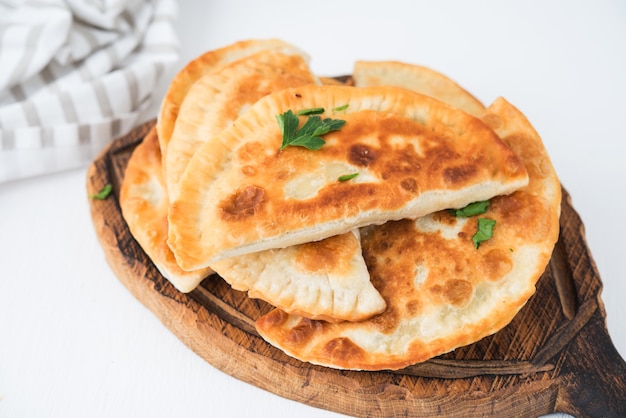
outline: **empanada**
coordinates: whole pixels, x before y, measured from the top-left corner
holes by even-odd
[[[369,275],[363,259],[357,230],[318,242],[230,258],[215,264],[212,268],[237,290],[248,291],[250,297],[259,298],[290,312],[295,312],[307,317],[331,320],[360,320],[381,312],[385,308],[385,303],[369,281]],[[178,181],[192,156],[200,146],[234,122],[239,115],[260,98],[276,90],[310,84],[318,84],[319,80],[310,71],[305,60],[299,55],[287,55],[271,50],[263,50],[235,61],[203,76],[193,84],[183,101],[169,145],[167,157],[167,189],[170,196],[177,196]]]
[[[164,277],[169,280],[180,292],[188,292],[194,289],[201,281],[212,273],[211,269],[206,267],[190,271],[185,271],[179,267],[173,254],[167,244],[168,227],[167,218],[169,203],[163,178],[161,156],[156,131],[154,126],[145,137],[142,143],[137,146],[129,159],[120,191],[119,202],[123,216],[133,236]]]
[[[482,103],[452,79],[438,72],[427,67],[395,61],[357,61],[354,66],[352,78],[356,87],[366,87],[387,85],[405,88],[435,98],[475,116],[483,115],[485,108]]]
[[[157,119],[157,133],[159,140],[161,152],[164,158],[167,154],[169,142],[179,113],[180,107],[188,91],[194,83],[204,75],[218,70],[229,63],[263,50],[272,50],[289,54],[299,54],[307,60],[309,56],[298,48],[279,39],[254,39],[237,42],[217,49],[211,50],[197,57],[189,62],[173,78],[161,103]]]
[[[167,190],[171,200],[178,192],[178,182],[189,161],[200,145],[219,133],[233,123],[235,119],[260,98],[272,92],[285,88],[318,83],[317,77],[312,74],[306,62],[301,55],[287,55],[270,49],[260,51],[235,61],[203,76],[192,85],[183,101],[169,142],[168,151],[165,157]]]
[[[387,309],[381,314],[359,323],[331,323],[306,319],[276,309],[258,320],[255,325],[262,337],[291,356],[304,361],[335,368],[365,370],[400,369],[474,342],[505,327],[534,293],[536,283],[544,271],[558,237],[561,193],[560,184],[541,139],[524,116],[501,97],[491,105],[482,117],[521,158],[528,170],[530,180],[527,186],[507,196],[494,197],[486,213],[479,215],[496,221],[493,236],[476,247],[471,238],[476,231],[477,217],[455,217],[446,210],[413,220],[403,220],[365,229],[362,233],[362,245],[373,283],[387,303]]]
[[[520,159],[482,121],[439,101],[401,88],[385,87],[304,86],[280,91],[262,98],[225,130],[197,151],[180,181],[180,193],[170,206],[170,232],[168,241],[182,267],[188,269],[206,267],[222,259],[274,248],[280,248],[328,238],[363,226],[406,218],[414,218],[446,208],[462,207],[471,202],[509,193],[528,184],[528,175]],[[323,118],[345,120],[345,126],[324,136],[325,144],[317,151],[291,146],[280,150],[283,139],[276,117],[290,110],[294,112],[311,108],[324,108]],[[346,182],[344,175],[357,175]]]
[[[323,319],[333,322],[345,320],[350,321],[359,321],[370,317],[383,311],[387,305],[370,281],[370,276],[363,258],[358,230],[314,242],[279,249],[267,250],[231,258],[216,262],[211,266],[236,290],[248,291],[250,297],[262,299],[281,309],[313,319]]]

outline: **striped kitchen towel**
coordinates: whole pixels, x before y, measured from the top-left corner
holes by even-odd
[[[0,0],[0,183],[87,165],[110,141],[128,132],[138,124],[141,113],[150,105],[157,80],[165,70],[179,58],[177,38],[173,26],[178,6],[176,0]]]

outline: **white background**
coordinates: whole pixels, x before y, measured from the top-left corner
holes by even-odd
[[[626,279],[622,264],[626,258],[624,210],[626,206],[626,2],[618,1],[376,1],[225,1],[182,2],[176,26],[181,40],[181,60],[163,79],[157,93],[161,97],[175,72],[189,60],[203,52],[241,39],[279,37],[300,47],[312,56],[312,68],[320,75],[350,74],[354,60],[400,60],[425,65],[451,76],[486,104],[501,94],[526,114],[543,138],[558,173],[585,225],[587,240],[603,280],[608,329],[621,356],[626,357],[626,326],[624,302]],[[303,417],[338,415],[286,400],[227,376],[191,352],[122,286],[106,263],[92,226],[85,189],[85,168],[63,173],[0,185],[0,417],[204,417],[208,416]],[[144,119],[156,116],[157,102]]]

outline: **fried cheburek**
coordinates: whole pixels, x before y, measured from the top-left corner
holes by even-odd
[[[312,74],[305,52],[280,40],[242,41],[201,55],[182,69],[172,82],[163,100],[157,124],[131,156],[120,195],[120,207],[133,235],[165,277],[180,291],[189,292],[214,271],[234,288],[277,308],[256,321],[257,331],[266,341],[299,360],[340,369],[365,370],[399,369],[469,344],[506,326],[534,292],[558,236],[560,184],[540,138],[520,111],[500,97],[488,109],[455,81],[426,67],[398,62],[357,61],[349,84]],[[479,202],[483,212],[468,214],[460,207]],[[312,129],[327,124],[334,127],[319,134]],[[314,142],[298,144],[303,137]]]
[[[470,238],[477,229],[476,217],[456,217],[448,211],[437,212],[414,220],[403,220],[366,228],[362,233],[362,246],[373,283],[387,303],[387,309],[381,314],[359,323],[331,323],[298,317],[277,309],[260,318],[256,323],[257,330],[264,339],[297,359],[334,368],[364,370],[400,369],[477,341],[496,332],[508,324],[535,291],[535,285],[546,267],[558,237],[561,194],[560,184],[540,138],[528,121],[516,108],[500,97],[488,108],[483,118],[522,159],[528,169],[530,180],[528,185],[509,195],[494,197],[487,211],[479,216],[497,221],[493,237],[476,247]]]
[[[460,208],[472,202],[511,192],[527,184],[528,176],[519,158],[481,120],[432,98],[400,88],[383,86],[363,88],[309,85],[275,92],[257,101],[235,123],[198,149],[181,178],[179,196],[170,205],[168,241],[183,269],[193,269],[208,266],[222,259],[274,248],[280,248],[315,241],[348,232],[355,228],[406,218],[414,218],[447,208]],[[298,146],[281,149],[282,134],[275,117],[289,110],[326,108],[325,118],[339,118],[346,123],[341,129],[324,135],[325,145],[315,152]],[[349,173],[359,173],[352,181],[337,181],[340,176]]]

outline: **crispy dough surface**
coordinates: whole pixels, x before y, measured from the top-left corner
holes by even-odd
[[[381,312],[385,306],[385,302],[369,281],[369,275],[362,256],[360,244],[355,231],[317,242],[230,258],[215,264],[213,269],[236,289],[248,291],[249,296],[262,299],[289,312],[294,312],[307,317],[331,320],[361,320]],[[229,63],[204,75],[193,84],[183,99],[165,157],[167,190],[170,199],[178,195],[178,181],[193,155],[202,144],[212,147],[212,138],[229,126],[250,106],[260,98],[274,91],[286,88],[319,83],[300,54],[289,55],[269,49],[254,53]]]
[[[213,264],[213,269],[235,289],[248,292],[250,297],[262,299],[283,310],[313,319],[322,319],[334,322],[343,320],[356,321],[365,319],[382,312],[386,306],[385,302],[371,283],[369,273],[362,254],[358,230],[323,240],[285,248],[264,251],[226,259]]]
[[[175,75],[162,101],[157,120],[157,134],[159,139],[160,147],[163,156],[167,155],[169,142],[183,101],[188,91],[194,83],[204,75],[220,69],[225,65],[247,56],[263,50],[270,50],[281,51],[288,54],[300,54],[304,57],[308,57],[304,52],[292,45],[278,39],[267,39],[263,40],[251,39],[237,42],[202,54],[191,61]]]
[[[285,88],[317,83],[316,77],[311,73],[305,60],[301,55],[287,55],[270,49],[260,51],[226,65],[219,70],[210,72],[199,79],[191,86],[182,102],[170,140],[165,161],[166,184],[170,200],[178,194],[178,182],[189,161],[199,146],[232,124],[237,117],[260,98],[272,92]]]
[[[305,86],[280,91],[260,99],[230,127],[199,148],[181,179],[179,197],[171,204],[169,242],[180,265],[187,269],[205,267],[221,259],[253,252],[309,242],[344,233],[361,226],[409,217],[413,218],[449,207],[461,207],[473,201],[511,192],[527,184],[527,173],[520,159],[480,120],[431,98],[398,88],[384,87]],[[327,108],[325,116],[347,121],[342,129],[325,135],[326,144],[317,152],[298,147],[289,147],[279,152],[282,139],[276,116],[290,109],[295,111],[314,107]],[[355,172],[360,173],[354,180],[343,182],[337,181],[338,176]],[[349,108],[339,111],[332,110],[346,104]]]
[[[167,244],[168,225],[167,220],[167,211],[169,203],[164,183],[161,166],[161,155],[155,127],[146,136],[141,144],[137,146],[128,162],[120,192],[119,201],[123,216],[133,236],[137,241],[164,277],[170,281],[177,289],[183,292],[188,292],[192,290],[206,277],[212,273],[211,269],[205,268],[192,271],[184,271],[179,267],[173,254]]]
[[[359,87],[379,86],[384,85],[406,88],[419,93],[424,94],[442,101],[460,109],[474,116],[481,116],[485,110],[484,105],[477,99],[453,80],[442,74],[427,67],[393,61],[357,61],[354,66],[353,72],[354,86]]]
[[[524,116],[504,99],[499,99],[486,110],[483,118],[520,156],[528,168],[530,183],[513,194],[493,198],[487,213],[481,216],[496,220],[494,236],[476,249],[470,239],[476,229],[476,218],[455,218],[447,211],[438,212],[415,220],[404,220],[368,228],[362,232],[362,245],[373,283],[388,303],[385,312],[368,320],[357,323],[331,323],[306,319],[276,309],[258,320],[256,324],[259,333],[269,342],[294,357],[304,361],[336,368],[374,370],[403,368],[474,342],[505,327],[535,291],[535,285],[545,269],[558,236],[561,193],[560,184],[541,139]]]

